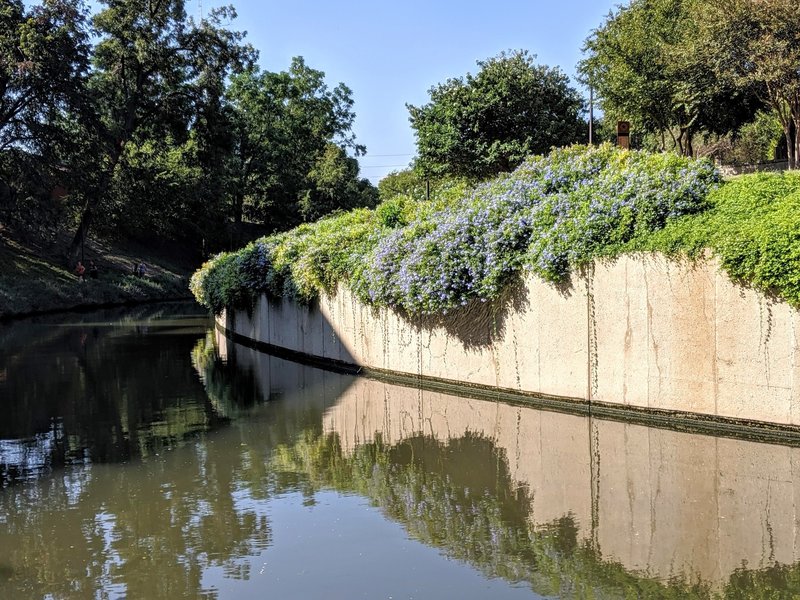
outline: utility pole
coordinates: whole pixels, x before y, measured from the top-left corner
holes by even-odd
[[[593,88],[591,84],[589,86],[589,121],[589,146],[593,145]]]

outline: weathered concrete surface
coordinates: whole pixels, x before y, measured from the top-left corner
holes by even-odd
[[[472,306],[437,320],[406,317],[393,311],[363,306],[343,287],[310,309],[286,300],[275,303],[262,298],[251,316],[242,312],[220,316],[222,324],[236,333],[279,347],[354,364],[485,386],[629,406],[800,426],[800,313],[786,304],[733,284],[713,261],[681,265],[656,254],[598,263],[573,279],[570,286],[561,290],[532,277],[510,291],[502,301]]]

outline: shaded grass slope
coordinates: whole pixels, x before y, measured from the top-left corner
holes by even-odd
[[[135,245],[115,246],[97,243],[87,245],[86,258],[94,260],[100,272],[97,279],[88,278],[82,283],[72,271],[64,266],[62,257],[47,247],[10,234],[7,230],[0,229],[0,319],[36,313],[106,305],[184,298],[190,297],[187,288],[189,276],[195,261],[174,252],[160,251]],[[142,278],[133,276],[133,264],[142,259],[147,265],[147,275]]]

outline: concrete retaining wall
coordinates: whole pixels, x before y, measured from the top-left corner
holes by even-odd
[[[573,279],[570,286],[558,288],[532,277],[512,289],[498,302],[475,304],[439,319],[405,317],[393,311],[360,305],[343,286],[333,297],[323,297],[316,306],[304,307],[286,299],[276,304],[262,298],[252,312],[223,313],[218,319],[229,331],[263,343],[314,356],[363,366],[493,388],[660,411],[674,411],[800,427],[800,313],[786,304],[733,284],[714,261],[688,265],[678,264],[656,254],[642,257],[624,257],[609,264],[598,263]]]

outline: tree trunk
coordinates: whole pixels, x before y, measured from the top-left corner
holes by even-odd
[[[243,195],[238,191],[234,193],[233,200],[233,204],[232,208],[233,210],[234,224],[238,227],[240,226],[243,220]]]
[[[114,174],[121,157],[126,141],[120,140],[114,145],[110,155],[111,163],[108,170],[104,174],[96,194],[90,194],[82,213],[78,228],[67,251],[68,258],[73,264],[77,259],[78,254],[82,246],[86,241],[94,216],[94,209],[99,200],[108,194]]]
[[[794,117],[792,132],[791,130],[788,135],[792,139],[787,140],[790,149],[789,156],[789,169],[796,169],[800,168],[800,113]]]
[[[784,133],[787,145],[788,165],[789,170],[797,168],[796,140],[794,139],[798,136],[792,136],[791,127],[784,127]]]
[[[87,205],[82,212],[80,221],[77,229],[67,251],[67,256],[70,266],[76,263],[82,248],[85,243],[92,220],[92,213],[91,208]]]

